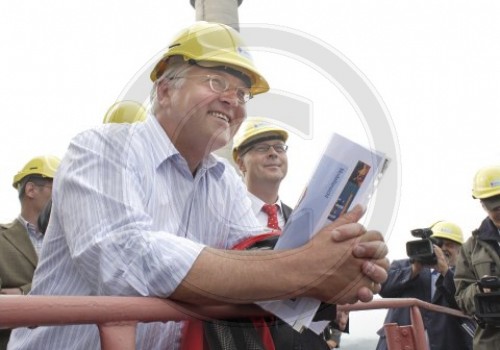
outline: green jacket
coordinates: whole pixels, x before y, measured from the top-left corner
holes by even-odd
[[[472,235],[462,246],[456,267],[454,279],[456,287],[456,301],[460,308],[467,314],[471,315],[475,314],[474,296],[480,292],[476,284],[479,279],[486,275],[494,275],[500,277],[500,249],[499,245],[500,239],[500,234],[498,230],[490,219],[486,218],[482,223],[479,229],[475,230]],[[489,350],[496,350],[500,349],[500,328],[495,328],[487,327],[485,329],[478,327],[474,337],[474,349]]]
[[[26,295],[31,289],[31,283],[38,260],[36,252],[25,228],[17,219],[9,224],[0,224],[0,288],[20,288]],[[6,345],[10,334],[10,330],[0,330],[0,350],[6,349]]]

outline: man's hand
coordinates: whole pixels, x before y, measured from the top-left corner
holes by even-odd
[[[370,301],[375,293],[380,291],[382,282],[386,281],[389,264],[387,257],[387,248],[380,233],[376,231],[367,231],[358,221],[364,213],[361,207],[357,207],[322,229],[304,246],[288,250],[244,251],[222,250],[206,247],[202,251],[183,281],[169,297],[174,300],[198,304],[210,304],[233,303],[244,304],[257,301],[290,299],[300,297],[311,297],[329,303],[353,303],[359,300]]]
[[[434,252],[436,256],[437,260],[437,264],[433,267],[442,275],[445,276],[449,268],[448,261],[448,260],[441,248],[436,245],[434,245]]]
[[[374,294],[380,291],[381,285],[387,278],[387,271],[390,263],[386,257],[388,251],[381,234],[376,231],[368,231],[360,224],[356,223],[363,214],[362,208],[358,206],[321,230],[303,249],[309,250],[308,254],[310,258],[311,292],[314,297],[323,301],[333,303],[352,303],[360,300],[365,302],[371,300]]]
[[[411,278],[413,279],[414,278],[418,275],[419,275],[423,268],[423,264],[421,262],[417,261],[413,261],[411,264],[412,272]]]

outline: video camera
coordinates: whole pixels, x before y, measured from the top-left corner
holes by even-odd
[[[422,239],[418,240],[408,241],[406,244],[406,250],[408,256],[412,262],[417,261],[424,265],[431,266],[437,264],[437,258],[434,252],[434,244],[442,248],[443,242],[440,238],[431,237],[434,232],[429,228],[421,228],[417,229],[411,230],[411,234],[415,237],[419,237]]]
[[[500,279],[496,276],[487,276],[480,279],[477,283],[481,292],[476,294],[474,298],[475,308],[475,317],[479,326],[483,328],[487,326],[500,328]],[[491,292],[484,292],[484,288],[488,288]]]

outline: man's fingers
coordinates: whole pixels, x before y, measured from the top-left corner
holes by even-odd
[[[369,261],[364,261],[362,265],[362,273],[372,281],[376,283],[382,283],[388,278],[387,270],[389,266],[389,262],[388,259],[380,259],[375,262]]]
[[[379,259],[383,258],[387,255],[388,251],[387,245],[383,242],[377,241],[371,242],[361,242],[356,245],[353,249],[353,255],[358,258],[375,259]]]
[[[341,216],[332,223],[332,227],[338,227],[349,223],[353,223],[356,222],[363,216],[364,212],[364,208],[359,205],[356,205],[353,209],[346,213],[341,215]]]
[[[369,287],[362,287],[358,290],[357,294],[357,298],[361,301],[364,302],[368,302],[372,300],[374,295],[372,291],[371,291]]]
[[[363,225],[356,223],[348,223],[350,224],[345,224],[339,227],[336,227],[332,232],[332,237],[334,241],[339,242],[345,241],[354,238],[361,236],[366,233],[366,229]]]

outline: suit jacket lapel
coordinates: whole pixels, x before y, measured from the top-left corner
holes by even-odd
[[[9,228],[4,234],[5,239],[13,244],[27,259],[29,261],[35,266],[37,265],[38,259],[36,252],[31,241],[29,237],[26,228],[18,221],[20,220],[16,220],[12,223],[3,227]]]
[[[281,203],[281,207],[283,215],[285,222],[287,222],[291,214],[292,210],[291,208],[282,202]]]

